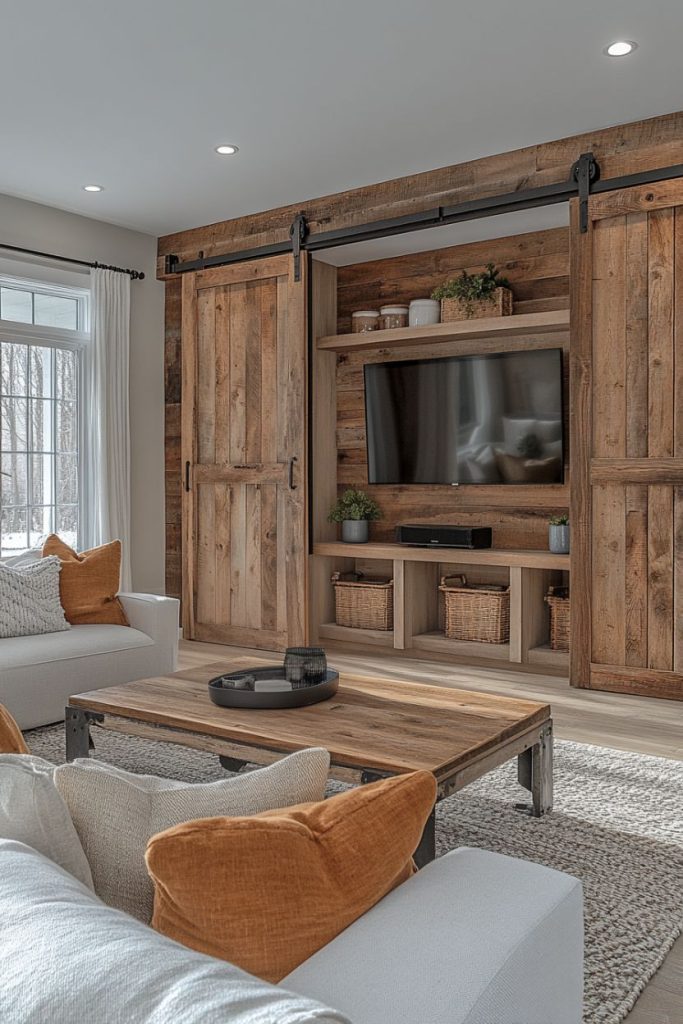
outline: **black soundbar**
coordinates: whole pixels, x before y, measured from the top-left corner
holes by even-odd
[[[439,524],[404,524],[397,527],[397,539],[400,543],[413,546],[477,549],[491,548],[492,543],[492,531],[490,527],[467,527]]]

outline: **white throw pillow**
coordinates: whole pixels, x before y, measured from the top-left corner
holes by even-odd
[[[0,839],[11,839],[25,843],[46,856],[92,889],[93,881],[89,865],[65,803],[53,783],[54,766],[49,762],[35,756],[16,754],[0,754]]]
[[[0,919],[2,926],[0,1018],[4,1024],[251,1024],[348,1024],[347,1018],[312,999],[266,983],[229,964],[186,948],[101,902],[93,894],[39,854],[20,843],[0,840]]]
[[[71,627],[66,619],[60,600],[59,588],[60,560],[55,555],[12,568],[4,564],[0,564],[0,638],[37,635],[67,630]]]
[[[144,857],[147,844],[151,837],[173,826],[198,818],[251,815],[264,811],[323,799],[330,764],[329,753],[321,748],[310,748],[293,754],[265,768],[211,783],[193,784],[134,774],[90,759],[80,759],[55,769],[55,783],[67,805],[92,870],[95,892],[108,905],[124,910],[146,923],[151,923],[155,890],[147,872]]]

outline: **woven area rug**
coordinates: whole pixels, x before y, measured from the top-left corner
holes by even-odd
[[[584,884],[586,928],[585,1024],[619,1024],[664,959],[683,926],[683,762],[562,741],[556,743],[555,770],[555,811],[540,821],[514,811],[513,804],[528,795],[517,784],[515,763],[508,764],[439,805],[437,816],[437,845],[439,855],[460,845],[480,847],[551,866],[579,877]],[[217,757],[178,746],[106,733],[98,734],[96,757],[129,770],[197,782],[226,777]],[[33,731],[26,736],[32,752],[58,763],[65,759],[62,725]],[[344,788],[332,783],[331,790]]]

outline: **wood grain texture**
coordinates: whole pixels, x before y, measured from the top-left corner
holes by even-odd
[[[575,685],[683,699],[681,622],[683,538],[682,510],[679,501],[683,480],[681,452],[680,335],[683,264],[676,244],[681,240],[682,181],[676,179],[651,192],[631,189],[590,203],[591,228],[581,237],[572,221],[572,242],[580,256],[576,262],[572,388],[575,401],[591,396],[589,418],[572,435],[573,506],[572,511],[572,634],[591,639],[571,655],[574,664],[581,660],[581,675],[571,674]],[[590,634],[586,634],[585,614],[590,618]],[[579,516],[590,512],[588,523]],[[587,377],[580,379],[584,363]]]
[[[479,486],[369,487],[367,469],[363,368],[365,364],[400,359],[427,358],[539,348],[563,348],[565,355],[565,413],[568,421],[569,394],[568,271],[569,266],[568,235],[566,229],[556,229],[338,268],[338,331],[348,329],[351,310],[428,295],[437,284],[465,269],[472,273],[492,259],[511,280],[516,295],[524,295],[523,308],[542,290],[544,303],[552,302],[552,308],[493,320],[438,325],[414,331],[419,345],[407,344],[413,329],[378,332],[380,348],[372,336],[350,335],[342,340],[343,349],[337,353],[337,477],[339,491],[350,486],[366,489],[379,503],[383,517],[371,526],[371,536],[378,541],[394,540],[396,526],[402,522],[453,522],[463,525],[491,525],[494,545],[498,548],[547,548],[547,519],[568,509],[569,499],[568,464],[565,484],[541,487],[508,486]],[[327,348],[341,345],[338,337],[322,341]]]
[[[303,642],[306,634],[306,505],[301,480],[306,468],[305,361],[306,329],[306,281],[294,283],[290,257],[264,262],[256,275],[251,265],[189,276],[183,280],[183,401],[181,423],[183,464],[189,463],[190,488],[183,495],[184,628],[188,637],[213,641],[243,643],[274,649]]]
[[[550,721],[550,706],[543,704],[427,685],[359,676],[343,676],[336,697],[319,704],[290,711],[216,708],[208,696],[207,681],[232,667],[224,661],[177,673],[82,694],[71,698],[71,704],[104,713],[221,738],[284,753],[308,747],[328,748],[333,763],[356,769],[368,768],[391,773],[422,769],[431,771],[441,784],[463,768],[511,740]]]

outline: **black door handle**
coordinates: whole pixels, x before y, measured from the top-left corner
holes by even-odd
[[[190,470],[191,464],[189,460],[185,464],[185,491],[189,492],[191,488],[190,485]]]
[[[297,489],[297,486],[294,482],[294,467],[296,462],[298,461],[296,455],[290,459],[289,468],[289,487],[291,491]]]

